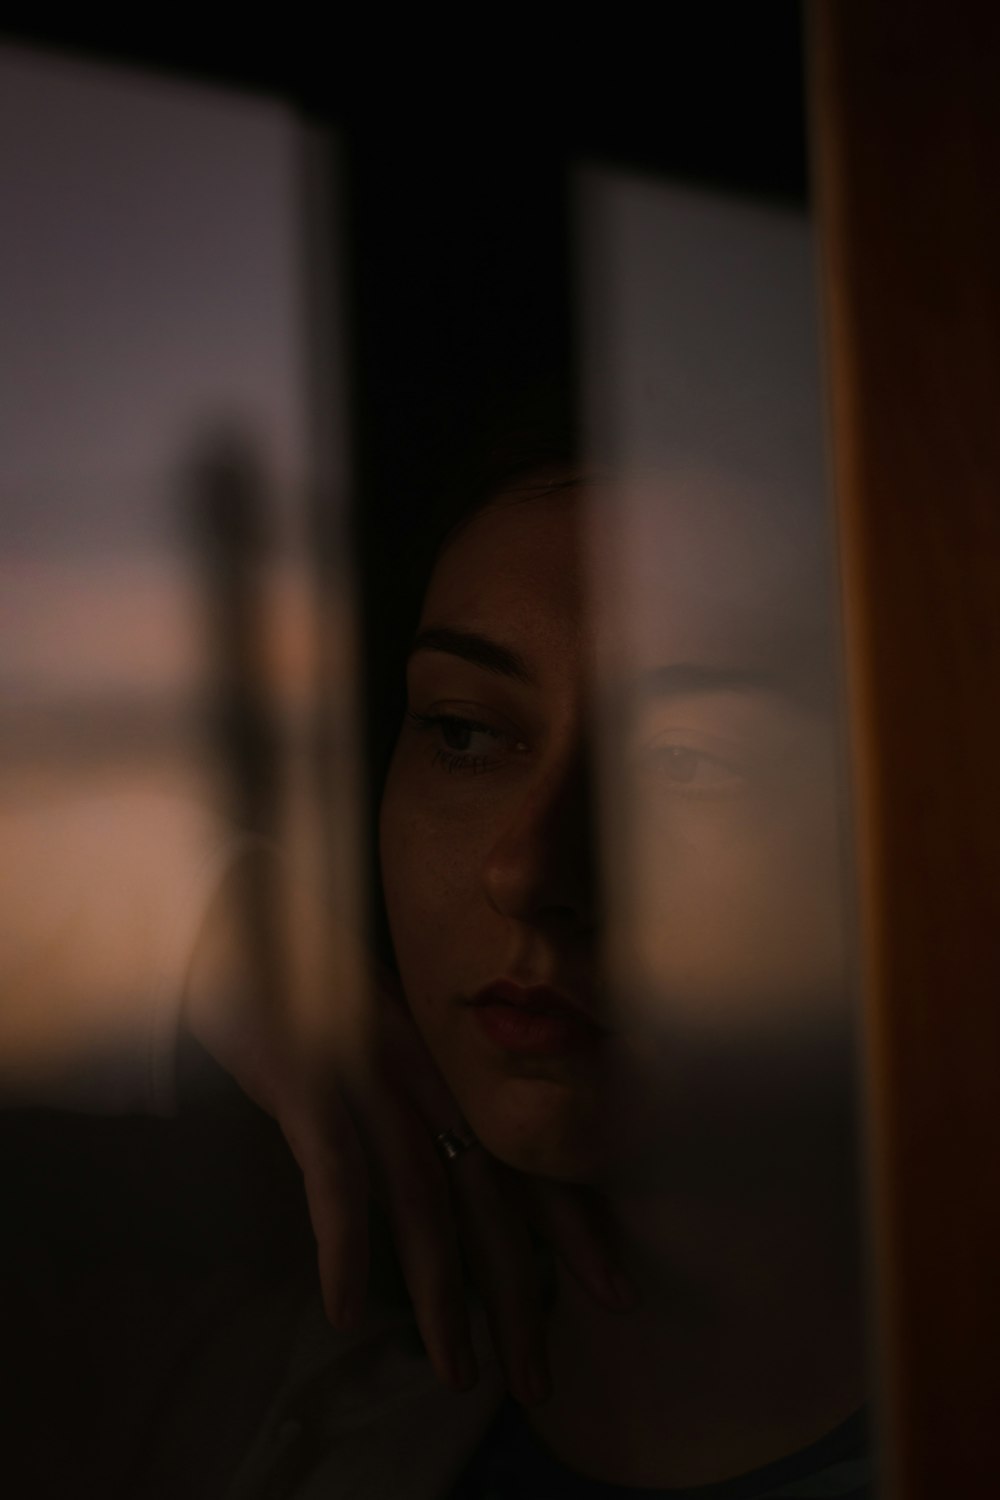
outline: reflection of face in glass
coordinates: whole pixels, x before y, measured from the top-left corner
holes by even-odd
[[[791,529],[706,488],[693,504],[668,503],[649,483],[615,499],[610,544],[589,548],[580,490],[563,489],[487,506],[449,544],[435,569],[408,672],[408,712],[390,771],[382,809],[382,869],[388,913],[402,981],[418,1023],[473,1128],[496,1154],[523,1170],[593,1181],[665,1148],[733,1134],[733,1109],[781,1116],[780,1098],[811,1096],[846,1032],[832,695],[823,582]],[[591,762],[604,772],[604,866],[598,891],[591,851]],[[611,914],[611,943],[599,923],[600,907]]]

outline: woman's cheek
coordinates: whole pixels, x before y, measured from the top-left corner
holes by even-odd
[[[415,947],[418,951],[426,944],[428,922],[437,923],[442,903],[441,872],[432,855],[432,844],[418,819],[391,820],[383,839],[383,886],[391,931],[398,963],[404,964],[410,961]]]
[[[384,801],[381,824],[381,852],[384,895],[391,936],[403,987],[419,1021],[432,1018],[435,1007],[451,998],[461,988],[462,936],[468,925],[462,905],[470,888],[470,872],[452,832],[439,818],[423,810],[420,800],[402,793],[407,789],[390,784]]]

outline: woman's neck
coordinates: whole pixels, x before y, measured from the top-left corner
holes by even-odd
[[[865,1333],[857,1188],[852,1181],[834,1196],[825,1180],[823,1197],[803,1183],[799,1193],[766,1199],[694,1202],[639,1188],[611,1196],[610,1206],[624,1261],[639,1288],[639,1306],[619,1316],[599,1308],[560,1266],[549,1337],[554,1393],[549,1402],[528,1414],[534,1430],[559,1459],[591,1478],[646,1487],[698,1485],[745,1473],[814,1442],[846,1419],[865,1399]]]

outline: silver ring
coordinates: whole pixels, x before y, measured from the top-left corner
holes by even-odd
[[[446,1129],[434,1136],[434,1144],[443,1160],[449,1164],[458,1158],[467,1150],[479,1144],[477,1138],[469,1131],[461,1132],[454,1129]]]

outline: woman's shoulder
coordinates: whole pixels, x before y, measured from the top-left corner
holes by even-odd
[[[361,1327],[350,1333],[336,1332],[326,1319],[315,1279],[300,1276],[244,1305],[204,1348],[168,1421],[162,1423],[142,1496],[162,1500],[180,1493],[244,1500],[314,1495],[430,1497],[442,1495],[458,1476],[493,1419],[502,1399],[502,1384],[480,1319],[475,1336],[482,1374],[475,1390],[460,1395],[441,1387],[424,1352],[412,1314],[394,1295],[384,1296],[376,1283]],[[202,1480],[192,1489],[193,1473]]]

